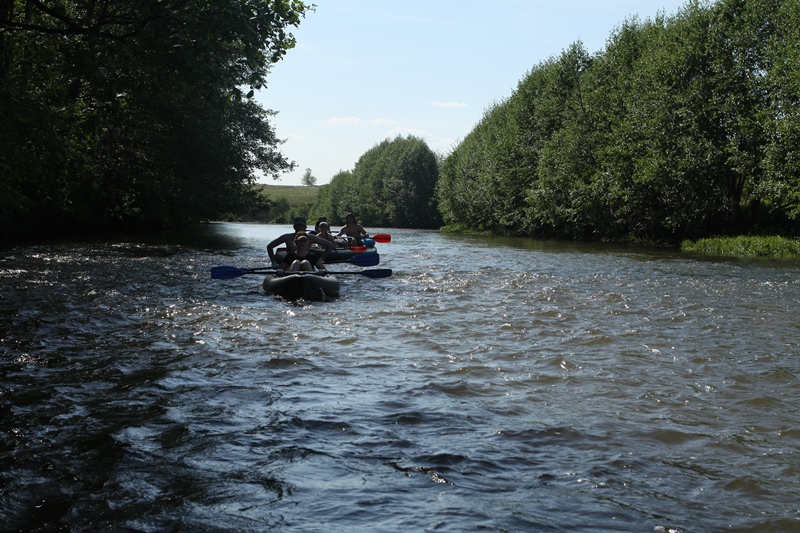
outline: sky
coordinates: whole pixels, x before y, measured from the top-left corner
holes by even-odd
[[[519,81],[535,66],[558,54],[579,40],[591,54],[602,51],[612,31],[628,18],[653,19],[659,11],[671,16],[687,3],[683,0],[309,0],[318,5],[292,31],[298,43],[269,73],[266,86],[254,96],[263,107],[278,112],[271,120],[278,137],[284,141],[279,150],[298,165],[295,171],[284,174],[278,182],[265,177],[259,182],[286,185],[301,185],[305,169],[310,169],[319,186],[327,183],[339,172],[353,169],[360,156],[383,140],[412,135],[423,139],[433,151],[446,155],[475,127],[491,104],[511,97]]]

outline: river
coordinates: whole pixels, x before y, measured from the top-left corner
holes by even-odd
[[[221,265],[264,267],[265,245],[288,226],[215,224],[194,232],[159,237],[17,246],[0,250],[0,418],[2,422],[0,523],[5,531],[281,531],[324,532],[463,531],[631,532],[800,531],[800,262],[710,258],[661,249],[440,234],[436,232],[367,228],[392,234],[392,243],[378,245],[382,267],[395,272],[383,280],[342,273],[341,298],[325,303],[288,303],[261,293],[261,275],[211,281],[208,269]],[[354,265],[330,265],[330,270],[357,271]]]

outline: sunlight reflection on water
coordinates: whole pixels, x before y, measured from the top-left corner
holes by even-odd
[[[2,521],[19,529],[64,526],[71,529],[372,531],[417,530],[585,530],[652,531],[661,526],[687,531],[788,529],[800,520],[797,457],[800,441],[797,394],[800,288],[798,264],[688,258],[666,250],[446,235],[391,229],[392,243],[379,246],[383,266],[396,272],[388,280],[342,275],[342,297],[334,302],[290,304],[262,294],[259,275],[218,282],[207,279],[211,265],[264,266],[264,245],[285,227],[223,224],[209,227],[214,245],[130,242],[20,247],[6,252],[2,266],[2,403],[4,438]]]

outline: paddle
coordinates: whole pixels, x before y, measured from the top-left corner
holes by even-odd
[[[259,268],[242,269],[232,266],[220,266],[211,268],[211,279],[231,279],[250,274],[274,274],[279,272],[275,269]],[[370,270],[334,272],[326,272],[326,274],[339,275],[352,274],[361,275],[372,278],[384,278],[392,276],[392,269],[372,269]],[[307,274],[314,275],[318,273],[310,272],[299,271],[290,273],[295,274]]]
[[[276,272],[271,269],[259,268],[243,269],[232,266],[220,266],[211,268],[211,279],[233,279],[248,274]]]
[[[380,261],[380,255],[376,252],[368,252],[366,253],[360,253],[349,259],[345,262],[358,266],[365,267],[374,266],[378,265]]]
[[[387,243],[391,242],[391,234],[382,233],[372,236],[372,237],[376,242],[381,243]]]
[[[361,275],[372,278],[386,278],[391,276],[393,272],[392,269],[386,268],[380,269],[373,269],[358,271],[348,271],[336,272],[326,271],[327,274],[335,275],[354,274]]]

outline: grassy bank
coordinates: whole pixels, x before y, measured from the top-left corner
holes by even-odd
[[[288,201],[290,208],[294,208],[303,205],[311,206],[316,202],[320,186],[301,186],[279,185],[259,184],[263,194],[267,197],[273,200],[284,198]]]
[[[800,240],[774,236],[738,236],[736,237],[725,237],[701,239],[696,241],[684,241],[681,246],[682,251],[697,252],[720,255],[759,257],[780,259],[795,258],[800,258]]]

